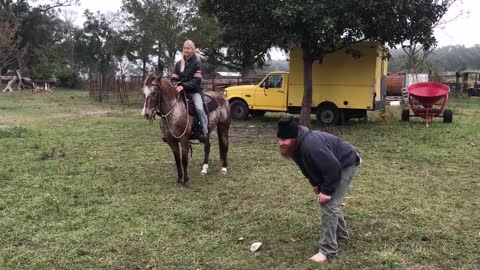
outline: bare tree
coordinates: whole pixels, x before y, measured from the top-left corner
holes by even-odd
[[[15,28],[8,23],[0,23],[0,76],[3,69],[11,65],[15,60],[15,56],[17,51],[15,41]]]
[[[423,46],[420,41],[413,38],[410,39],[406,40],[406,42],[402,42],[401,47],[407,56],[406,69],[411,73],[415,73],[420,72],[428,68],[428,58],[431,54],[436,48],[436,43],[434,46],[428,47]],[[444,27],[448,23],[458,19],[464,15],[463,10],[461,11],[450,18],[445,17],[439,20],[432,28],[440,28]],[[442,5],[446,5],[447,9],[450,9],[453,4],[458,3],[463,3],[463,0],[435,0],[434,2]]]

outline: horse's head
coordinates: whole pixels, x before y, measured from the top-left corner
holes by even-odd
[[[154,77],[150,75],[146,79],[142,89],[144,97],[144,104],[142,114],[147,120],[152,120],[155,114],[155,111],[160,101],[160,84],[161,76]]]

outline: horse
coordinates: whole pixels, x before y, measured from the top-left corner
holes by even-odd
[[[164,135],[164,140],[170,147],[174,155],[176,166],[178,172],[177,187],[187,187],[189,182],[188,169],[188,155],[191,150],[191,140],[193,136],[192,131],[197,118],[194,113],[189,114],[189,107],[193,109],[193,104],[188,103],[185,91],[177,92],[176,87],[168,80],[160,76],[154,77],[149,75],[145,80],[143,85],[144,103],[142,114],[145,119],[153,121],[156,115],[161,116],[160,127]],[[231,121],[230,108],[229,104],[224,95],[216,92],[207,92],[204,97],[210,97],[218,106],[216,109],[208,113],[208,132],[206,141],[204,143],[204,159],[201,174],[204,175],[208,174],[210,147],[210,134],[216,128],[218,137],[220,157],[222,166],[220,173],[225,175],[227,172],[227,157],[229,138],[229,130]]]

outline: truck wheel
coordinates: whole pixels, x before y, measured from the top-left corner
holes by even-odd
[[[330,103],[324,103],[326,104],[321,104],[318,108],[316,114],[316,119],[323,125],[334,125],[338,124],[340,117],[340,112],[339,110],[334,104]]]
[[[250,114],[254,117],[261,117],[265,115],[266,113],[266,111],[258,110],[252,110],[251,112],[250,110]]]
[[[401,120],[405,122],[409,122],[410,112],[410,110],[408,109],[403,109],[402,111]]]
[[[230,104],[232,120],[233,119],[236,120],[246,120],[249,114],[249,110],[247,105],[244,101],[240,100],[235,100]]]
[[[453,118],[453,114],[452,110],[449,109],[445,109],[443,115],[444,123],[452,123]]]

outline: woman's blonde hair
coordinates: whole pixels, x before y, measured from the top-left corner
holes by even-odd
[[[187,45],[191,47],[193,51],[193,52],[192,56],[196,56],[196,48],[194,42],[191,40],[186,40],[183,46],[184,46]],[[182,48],[182,53],[181,62],[180,71],[183,72],[185,68],[185,65],[186,61],[185,57],[183,53],[183,47]]]

